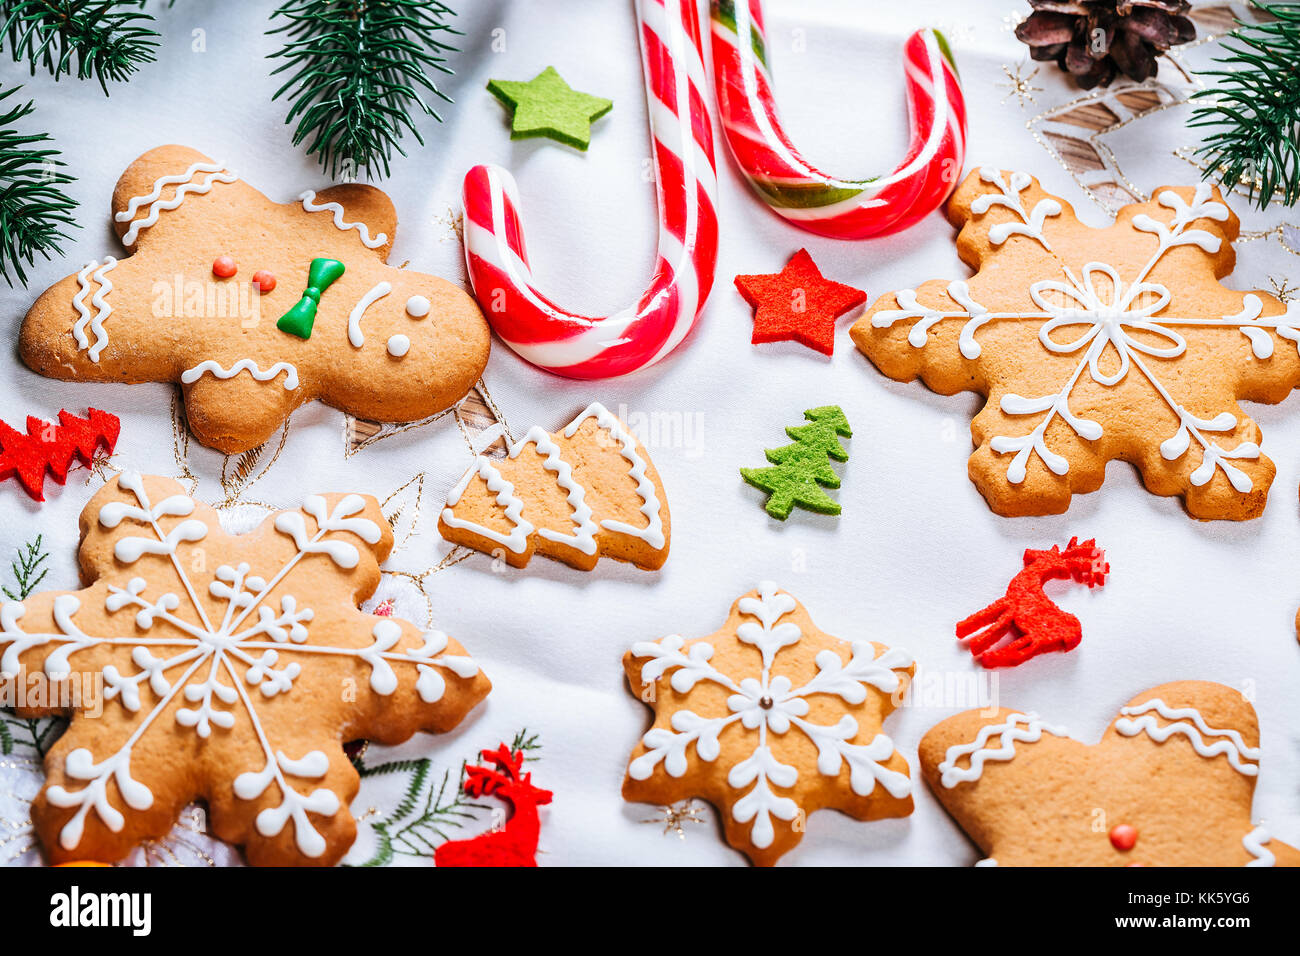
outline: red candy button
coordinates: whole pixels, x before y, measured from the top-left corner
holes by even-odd
[[[1122,851],[1131,850],[1136,844],[1138,837],[1138,832],[1136,828],[1127,824],[1118,824],[1109,831],[1109,840],[1115,848]]]
[[[255,272],[252,278],[253,285],[256,285],[261,293],[265,294],[273,291],[276,286],[276,278],[271,272],[264,270],[260,270]]]
[[[236,274],[237,269],[237,265],[233,257],[226,255],[222,255],[215,259],[212,266],[212,271],[214,275],[220,278],[228,278]]]

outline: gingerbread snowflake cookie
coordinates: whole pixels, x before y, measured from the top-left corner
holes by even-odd
[[[250,534],[234,536],[221,531],[215,511],[193,500],[171,479],[125,473],[96,493],[82,513],[80,563],[87,587],[75,592],[48,591],[0,607],[0,680],[26,690],[19,714],[61,711],[72,717],[68,729],[46,756],[47,783],[33,804],[32,819],[50,860],[118,860],[143,840],[162,838],[189,801],[205,799],[213,835],[245,848],[249,863],[270,865],[331,864],[343,857],[357,828],[348,808],[360,781],[341,745],[358,737],[398,744],[418,730],[449,731],[489,692],[490,684],[460,646],[440,631],[423,632],[401,619],[363,614],[356,606],[379,585],[379,564],[393,547],[393,535],[374,498],[355,494],[306,497],[300,510],[278,512]],[[49,685],[49,695],[34,700],[31,688]]]
[[[957,252],[977,272],[967,280],[932,280],[915,289],[886,294],[851,328],[855,343],[883,373],[902,382],[919,377],[937,392],[978,391],[989,399],[972,424],[971,478],[994,511],[1010,516],[1062,513],[1073,495],[1098,489],[1111,459],[1131,461],[1152,493],[1182,496],[1191,515],[1202,518],[1247,519],[1260,514],[1276,468],[1259,450],[1260,430],[1238,407],[1238,399],[1278,403],[1300,382],[1300,319],[1269,293],[1232,291],[1219,281],[1232,271],[1239,222],[1211,186],[1158,188],[1152,201],[1121,208],[1114,226],[1097,230],[1081,224],[1065,201],[1048,193],[1029,174],[986,168],[971,173],[949,202],[949,218],[960,227]]]
[[[536,425],[510,447],[503,460],[480,456],[450,493],[439,520],[439,531],[446,540],[502,557],[513,567],[525,567],[535,552],[583,570],[591,570],[603,554],[653,571],[663,566],[669,552],[670,518],[663,485],[643,445],[620,419],[599,403],[592,403],[559,432],[551,433]]]
[[[635,644],[623,659],[631,689],[655,711],[654,721],[633,752],[622,789],[626,800],[667,805],[691,797],[705,798],[720,809],[727,841],[759,865],[770,865],[802,840],[807,815],[820,808],[838,809],[861,821],[909,815],[913,808],[907,763],[881,729],[885,717],[897,707],[915,669],[909,654],[868,641],[846,642],[817,629],[804,606],[769,581],[735,602],[724,628],[708,637],[687,640],[677,635]]]
[[[34,371],[58,379],[125,382],[168,381],[182,383],[190,427],[200,442],[231,454],[263,443],[296,407],[316,398],[354,415],[381,422],[420,420],[457,402],[476,381],[487,361],[490,330],[472,298],[442,278],[385,265],[397,224],[393,206],[382,190],[355,184],[303,192],[295,203],[275,204],[222,165],[187,147],[163,146],[144,154],[127,168],[112,195],[113,224],[129,255],[93,261],[44,292],[27,314],[20,336],[20,356]]]
[[[1139,694],[1123,707],[1098,744],[1090,746],[1068,736],[1066,730],[1035,715],[1006,709],[968,711],[941,722],[924,736],[918,749],[924,777],[939,800],[988,858],[979,865],[1090,866],[1246,866],[1300,865],[1300,851],[1271,837],[1267,829],[1252,823],[1251,804],[1260,765],[1259,732],[1254,708],[1234,689],[1210,682],[1186,681],[1162,685]]]

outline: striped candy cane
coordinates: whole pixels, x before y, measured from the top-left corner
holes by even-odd
[[[520,356],[543,369],[573,378],[594,379],[629,373],[657,362],[679,345],[693,326],[712,288],[718,247],[717,180],[699,21],[693,0],[635,0],[654,151],[659,215],[658,262],[650,286],[633,305],[608,317],[586,317],[559,308],[535,288],[524,241],[518,191],[514,178],[503,168],[488,165],[471,168],[464,181],[464,235],[468,272],[476,297],[501,339]]]
[[[724,133],[736,161],[758,194],[775,212],[807,231],[836,238],[855,239],[894,232],[912,225],[939,206],[955,186],[963,167],[967,127],[965,103],[952,55],[942,35],[933,29],[914,32],[904,46],[906,88],[912,138],[906,159],[891,175],[847,182],[825,174],[804,159],[785,133],[777,114],[767,62],[761,0],[712,0],[711,22],[716,94]]]

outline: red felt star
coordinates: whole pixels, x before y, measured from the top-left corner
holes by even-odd
[[[740,275],[735,278],[736,287],[756,312],[751,343],[756,344],[780,341],[795,341],[828,356],[833,355],[835,323],[840,316],[866,303],[866,293],[850,286],[825,279],[807,251],[801,248],[778,274]]]
[[[119,435],[120,421],[115,415],[91,408],[84,419],[60,410],[58,424],[47,422],[33,416],[27,418],[27,433],[23,434],[0,421],[0,481],[15,476],[29,496],[38,501],[43,501],[43,487],[46,472],[58,483],[63,484],[74,457],[88,467],[92,465],[96,449],[101,446],[111,454]]]

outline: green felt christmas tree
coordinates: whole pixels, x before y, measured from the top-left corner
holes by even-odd
[[[842,482],[830,464],[830,460],[847,461],[849,456],[838,437],[852,437],[851,428],[839,406],[825,406],[804,411],[809,424],[787,427],[786,432],[794,443],[764,452],[772,467],[740,468],[744,481],[770,494],[765,510],[773,517],[785,521],[794,506],[818,513],[838,515],[842,507],[822,489],[838,488]]]

